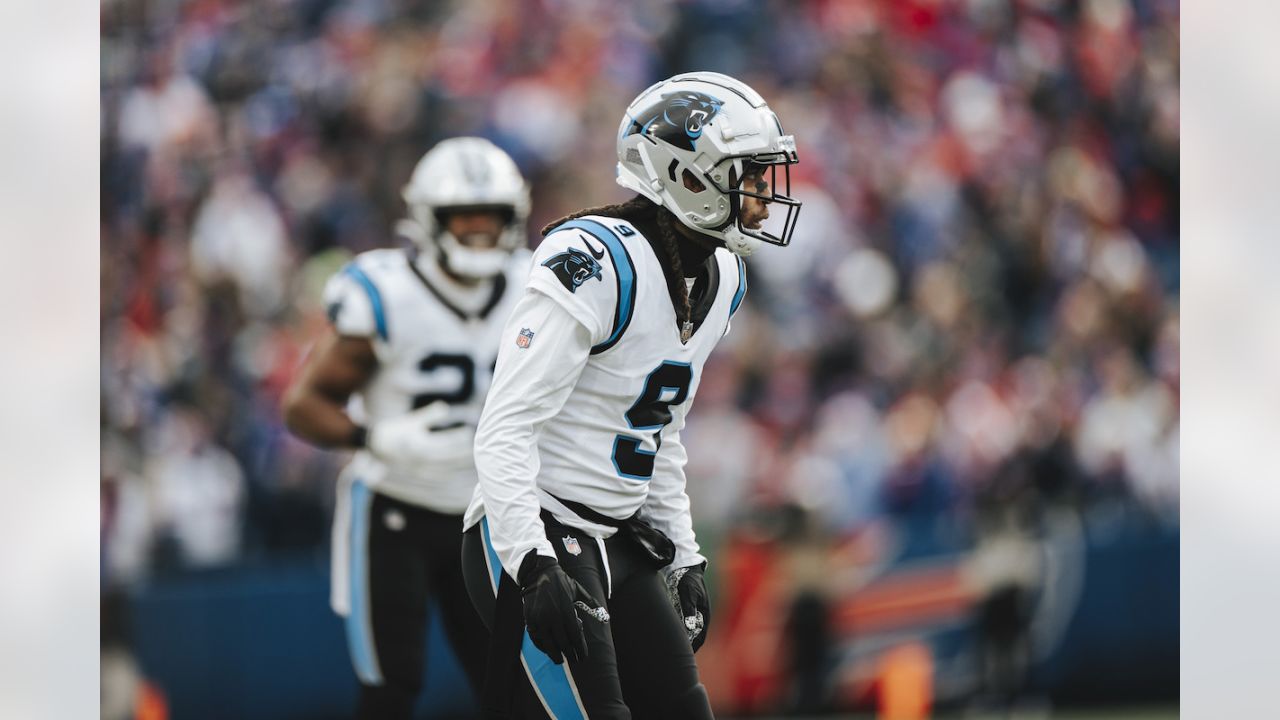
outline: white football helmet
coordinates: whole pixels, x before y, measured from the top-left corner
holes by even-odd
[[[727,248],[739,256],[748,256],[763,242],[781,246],[789,245],[801,204],[790,197],[789,166],[797,162],[794,136],[784,134],[777,118],[761,96],[744,83],[714,71],[678,74],[646,89],[629,105],[620,125],[617,141],[617,183],[669,209],[684,225],[696,231],[723,240]],[[772,204],[772,208],[786,207],[786,216],[772,219],[767,228],[746,228],[740,216],[741,196],[757,197]],[[769,194],[761,194],[739,187],[749,168],[772,171]],[[686,174],[698,181],[695,190],[686,186]]]
[[[411,217],[398,223],[397,231],[413,240],[424,254],[435,256],[445,269],[458,276],[475,279],[493,277],[501,272],[513,251],[526,243],[526,225],[530,204],[528,186],[513,160],[489,140],[477,137],[460,137],[442,141],[425,154],[418,163],[402,193]],[[442,217],[448,211],[494,209],[503,214],[506,222],[496,247],[489,249],[467,247],[445,229]]]

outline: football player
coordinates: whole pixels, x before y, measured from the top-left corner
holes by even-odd
[[[692,530],[680,433],[700,383],[703,364],[725,332],[747,289],[743,258],[762,244],[788,245],[800,204],[789,197],[789,166],[797,161],[795,144],[760,95],[741,82],[721,74],[698,72],[675,76],[642,92],[626,110],[616,139],[618,183],[638,194],[626,203],[584,210],[547,225],[523,294],[503,332],[491,394],[481,417],[475,449],[479,482],[465,519],[463,568],[473,600],[493,631],[485,705],[490,716],[573,718],[710,718],[712,713],[693,658],[708,632],[710,605],[703,577],[706,562]]]
[[[477,692],[484,670],[488,634],[467,597],[459,567],[462,517],[477,479],[472,454],[474,431],[491,377],[501,327],[522,291],[529,267],[525,225],[529,208],[527,185],[511,158],[485,139],[468,137],[442,141],[421,159],[403,193],[410,215],[397,229],[414,241],[411,250],[381,249],[360,254],[329,281],[323,294],[334,333],[322,339],[284,398],[285,421],[294,434],[321,447],[355,449],[355,455],[340,477],[333,531],[331,606],[345,618],[350,655],[361,685],[359,718],[409,718],[422,681],[429,596],[437,599],[448,639]]]

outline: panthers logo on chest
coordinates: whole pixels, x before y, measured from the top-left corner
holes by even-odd
[[[602,268],[597,259],[604,257],[604,250],[598,252],[587,242],[587,247],[591,250],[591,254],[572,247],[551,257],[541,264],[553,272],[566,289],[573,292],[586,281],[593,278],[602,281]]]
[[[686,150],[693,150],[694,142],[700,137],[705,126],[716,116],[723,105],[723,101],[703,93],[691,91],[681,91],[666,94],[639,117],[632,118],[632,122],[624,136],[636,133],[647,134]]]

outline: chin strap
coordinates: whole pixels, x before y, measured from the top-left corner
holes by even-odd
[[[740,257],[747,257],[753,254],[760,244],[760,240],[746,236],[735,226],[723,231],[723,238],[727,249]]]

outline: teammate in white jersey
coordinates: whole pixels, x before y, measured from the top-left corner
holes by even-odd
[[[639,194],[625,203],[582,211],[547,226],[527,284],[503,334],[492,389],[481,418],[475,449],[479,482],[465,519],[463,566],[471,596],[493,633],[484,701],[489,716],[573,718],[707,718],[712,714],[692,656],[705,639],[710,607],[702,574],[706,564],[693,533],[684,474],[686,455],[679,434],[700,383],[703,364],[728,327],[746,292],[744,257],[762,242],[788,245],[799,207],[789,193],[789,166],[797,161],[794,142],[761,97],[748,86],[722,74],[701,72],[678,75],[645,90],[626,111],[617,139],[618,183]]]
[[[285,398],[285,420],[292,432],[319,446],[357,451],[340,477],[333,535],[332,606],[346,621],[349,648],[361,688],[358,718],[409,718],[422,681],[429,596],[438,600],[449,641],[477,692],[484,673],[488,634],[467,597],[459,565],[462,517],[477,480],[471,444],[490,381],[502,325],[521,293],[530,268],[525,229],[529,205],[527,185],[509,156],[481,138],[455,138],[438,144],[421,159],[403,193],[411,215],[397,229],[414,241],[412,250],[384,249],[360,254],[329,281],[324,295],[334,332],[321,341]]]

